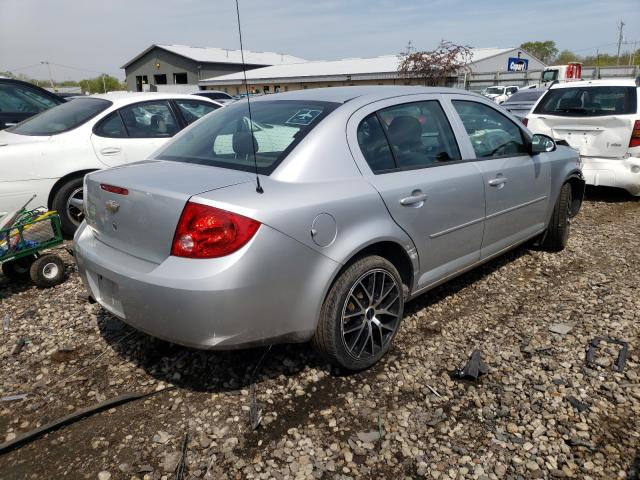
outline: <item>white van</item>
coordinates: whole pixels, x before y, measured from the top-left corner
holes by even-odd
[[[580,152],[583,163],[583,171],[587,184],[617,187],[625,189],[633,195],[640,196],[640,115],[637,108],[640,103],[640,79],[612,79],[606,80],[578,81],[553,85],[540,99],[524,121],[532,132],[546,134],[557,140],[563,140]]]

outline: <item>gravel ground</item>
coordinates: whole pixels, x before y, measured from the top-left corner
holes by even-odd
[[[174,478],[182,458],[189,478],[233,479],[248,478],[491,478],[639,478],[640,461],[640,294],[637,276],[640,265],[640,202],[613,190],[590,190],[582,211],[574,221],[569,247],[558,255],[522,247],[409,303],[395,346],[381,363],[368,371],[350,375],[328,368],[307,345],[274,346],[266,355],[255,386],[263,423],[254,431],[250,427],[251,377],[265,349],[219,353],[200,352],[157,341],[133,330],[88,302],[70,256],[65,258],[70,276],[63,285],[44,291],[27,284],[10,284],[0,277],[0,398],[26,392],[26,399],[0,402],[0,443],[77,410],[128,392],[157,393],[77,421],[0,457],[0,478],[34,478],[145,479]],[[604,343],[595,358],[597,365],[585,367],[585,348],[596,335],[628,340],[630,352],[623,373],[613,370],[619,347]],[[477,347],[491,370],[475,382],[450,377]],[[581,412],[566,399],[570,396],[583,403]]]

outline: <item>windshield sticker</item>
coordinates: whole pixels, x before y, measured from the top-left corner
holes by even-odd
[[[292,117],[288,119],[285,123],[295,125],[303,125],[305,126],[311,124],[322,112],[322,110],[307,109],[303,109],[296,112]]]

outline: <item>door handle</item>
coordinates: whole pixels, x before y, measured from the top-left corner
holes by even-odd
[[[489,185],[495,187],[499,187],[505,184],[506,183],[508,179],[505,177],[499,177],[491,179],[488,182]]]
[[[411,196],[400,199],[400,204],[404,206],[419,207],[423,205],[425,200],[427,199],[427,195],[419,190],[414,190],[411,194]]]
[[[115,155],[121,152],[121,149],[116,147],[108,147],[101,149],[100,152],[103,155]]]
[[[5,127],[9,127],[17,125],[17,122],[6,122],[4,123]]]

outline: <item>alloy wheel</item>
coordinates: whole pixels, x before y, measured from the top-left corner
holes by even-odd
[[[349,291],[342,310],[341,332],[344,345],[351,356],[359,359],[374,356],[387,347],[394,335],[400,321],[401,298],[402,288],[391,273],[383,269],[374,269],[365,273],[357,279]]]
[[[79,188],[75,188],[67,200],[66,205],[67,215],[69,219],[75,226],[79,226],[84,218],[84,210],[83,191],[83,187]]]

